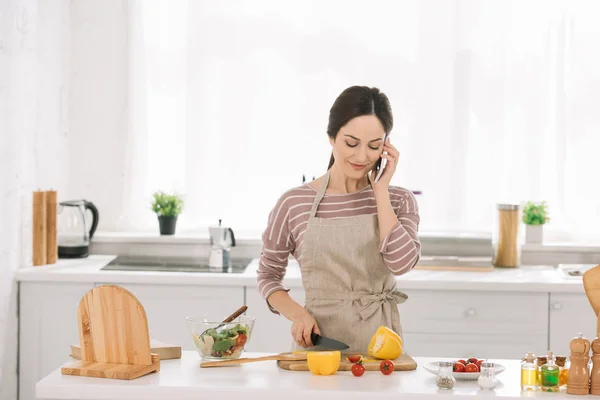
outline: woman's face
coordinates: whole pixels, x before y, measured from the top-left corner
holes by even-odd
[[[359,180],[372,170],[379,159],[382,152],[385,134],[383,126],[375,115],[367,115],[354,118],[341,128],[335,140],[330,137],[330,142],[333,148],[333,153],[335,161],[335,165],[345,173],[350,178]]]

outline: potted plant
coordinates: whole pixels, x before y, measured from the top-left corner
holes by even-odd
[[[183,206],[183,201],[181,197],[175,194],[169,194],[159,191],[153,194],[152,211],[156,213],[158,217],[160,233],[162,235],[173,235],[175,232],[178,215],[182,212]]]
[[[546,202],[536,203],[529,201],[524,204],[523,211],[522,220],[526,227],[526,243],[543,243],[543,225],[549,221]]]

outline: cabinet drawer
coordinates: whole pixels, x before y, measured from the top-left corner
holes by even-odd
[[[496,359],[521,359],[525,353],[532,351],[536,354],[544,354],[547,350],[547,335],[523,335],[519,330],[516,334],[508,335],[430,334],[412,334],[408,333],[404,334],[405,352],[414,357],[440,357],[463,358],[470,357]]]
[[[399,307],[404,333],[442,333],[513,334],[517,332],[525,332],[537,335],[547,335],[548,319],[548,293],[542,293],[483,292],[472,292],[415,290],[417,291],[405,291],[410,298]]]

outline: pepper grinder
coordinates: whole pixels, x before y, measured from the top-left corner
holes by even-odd
[[[593,351],[592,362],[593,361],[590,381],[591,383],[590,393],[593,395],[600,395],[600,338],[596,337],[593,341],[591,345],[592,353]]]
[[[567,393],[575,395],[587,395],[590,393],[589,380],[589,369],[588,365],[589,361],[590,342],[580,333],[577,337],[572,339],[570,343],[570,358],[571,364],[569,371],[567,383]]]

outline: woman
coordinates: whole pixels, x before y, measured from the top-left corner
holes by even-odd
[[[395,289],[395,276],[409,272],[420,259],[420,244],[417,234],[420,219],[416,200],[410,190],[389,185],[398,163],[399,152],[386,138],[393,126],[393,117],[387,96],[376,88],[354,86],[344,90],[336,100],[330,110],[327,132],[333,150],[327,173],[314,181],[292,189],[282,195],[269,215],[268,225],[263,235],[263,245],[258,270],[258,287],[272,312],[284,316],[292,322],[291,332],[296,344],[304,348],[312,346],[310,335],[314,332],[345,342],[351,352],[365,352],[372,336],[379,326],[385,325],[402,335],[398,306],[408,297]],[[299,261],[306,300],[304,308],[291,298],[282,282],[290,253]],[[375,180],[381,158],[385,158],[388,162],[379,180]]]

